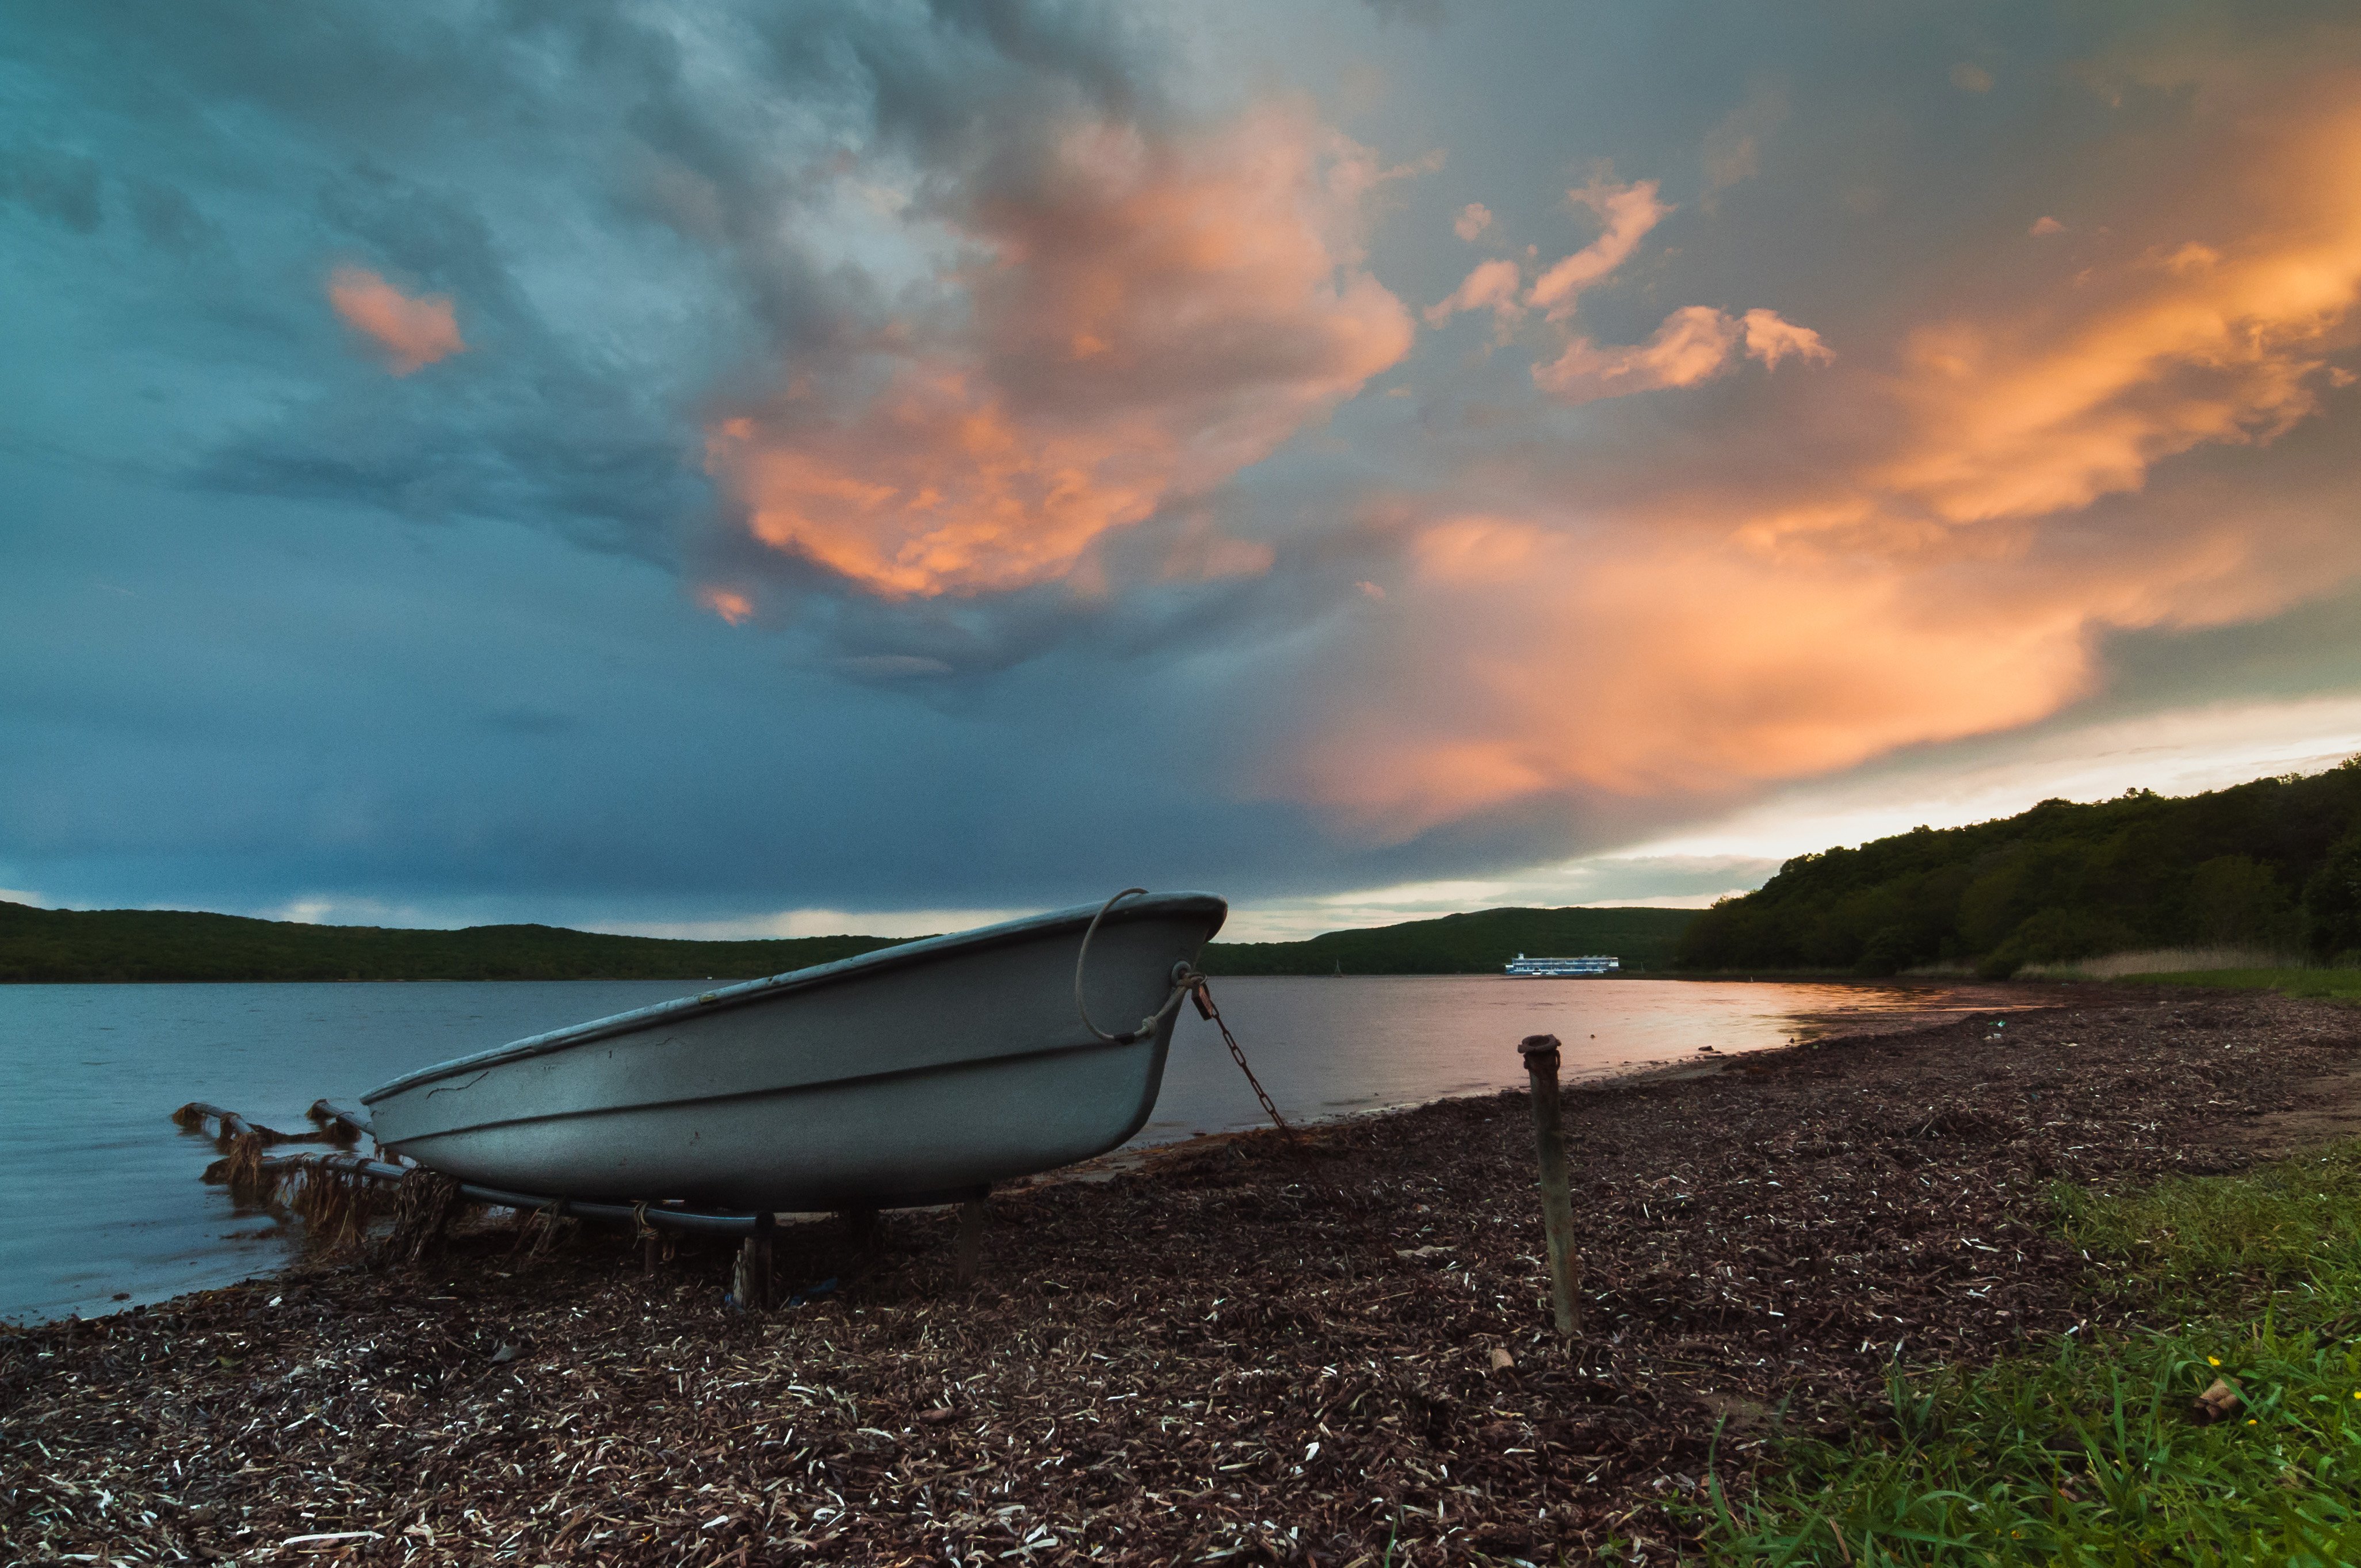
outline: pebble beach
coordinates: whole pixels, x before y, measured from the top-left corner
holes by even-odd
[[[409,1268],[326,1255],[280,1275],[101,1319],[0,1330],[0,1555],[12,1562],[719,1563],[1554,1563],[1619,1542],[1627,1561],[1672,1562],[1698,1528],[1704,1487],[1746,1488],[1772,1420],[1831,1437],[1878,1420],[1890,1365],[1975,1364],[2101,1320],[2090,1267],[2045,1223],[2048,1182],[2110,1184],[2223,1170],[2361,1127],[2361,1032],[2348,1009],[2281,998],[2091,988],[2009,1008],[1566,1089],[1585,1324],[1570,1342],[1551,1332],[1528,1097],[1509,1091],[1278,1134],[1208,1137],[994,1197],[980,1280],[956,1284],[948,1213],[888,1214],[871,1249],[828,1219],[781,1227],[778,1308],[749,1313],[726,1303],[730,1249],[685,1245],[652,1262],[621,1233],[477,1221]]]

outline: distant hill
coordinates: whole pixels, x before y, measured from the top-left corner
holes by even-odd
[[[636,979],[684,981],[763,976],[892,946],[895,939],[860,936],[746,941],[686,941],[588,933],[536,924],[434,930],[295,924],[211,914],[161,911],[57,911],[0,901],[0,981],[149,981]]]
[[[693,941],[613,936],[532,924],[435,930],[312,925],[181,911],[49,911],[0,900],[0,981],[204,981],[635,979],[694,981],[769,975],[892,946],[895,939],[861,936],[747,941]],[[1490,972],[1521,951],[1539,956],[1604,952],[1620,955],[1627,968],[1662,969],[1694,912],[1645,909],[1500,909],[1373,929],[1334,932],[1301,943],[1211,944],[1202,962],[1213,975]]]
[[[2048,800],[2015,817],[1947,830],[1926,829],[1794,859],[1759,891],[1719,903],[1690,926],[1679,944],[1678,965],[1692,971],[1838,970],[1878,976],[1932,962],[1971,962],[1987,977],[2005,976],[2026,963],[2072,960],[2114,952],[2188,947],[2248,947],[2334,958],[2361,950],[2361,758],[2318,775],[2277,777],[2179,799],[2139,790],[2096,805]]]
[[[1336,931],[1301,941],[1277,943],[1216,943],[1209,945],[1200,964],[1209,975],[1494,973],[1521,952],[1532,956],[1616,955],[1629,971],[1667,969],[1682,934],[1699,913],[1695,910],[1620,907],[1615,908],[1500,908],[1370,928]]]

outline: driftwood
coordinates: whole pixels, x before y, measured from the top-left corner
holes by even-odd
[[[585,1222],[630,1227],[647,1245],[651,1268],[659,1245],[665,1258],[673,1255],[669,1235],[694,1234],[735,1238],[740,1244],[730,1295],[738,1306],[761,1312],[775,1305],[773,1214],[700,1212],[674,1204],[581,1201],[484,1188],[423,1168],[344,1150],[267,1153],[269,1143],[308,1141],[258,1126],[234,1112],[193,1102],[174,1114],[182,1126],[213,1125],[226,1153],[203,1173],[206,1182],[227,1186],[235,1201],[301,1219],[307,1250],[321,1252],[357,1248],[384,1219],[391,1224],[366,1254],[372,1266],[415,1266],[439,1247],[459,1210],[467,1205],[515,1211],[520,1220],[512,1250],[537,1260],[550,1251],[560,1234]],[[956,1278],[972,1284],[979,1272],[985,1212],[981,1195],[959,1206]],[[350,1142],[368,1130],[367,1123],[322,1100],[307,1113],[322,1130],[307,1140]],[[874,1264],[882,1237],[875,1211],[858,1211],[846,1215],[855,1253]]]
[[[266,1145],[318,1140],[318,1133],[288,1134],[257,1124],[236,1113],[205,1102],[192,1101],[172,1113],[172,1121],[181,1127],[203,1131],[209,1121],[215,1127],[213,1135],[217,1147],[226,1153],[238,1139],[254,1138]]]
[[[226,1156],[206,1170],[205,1180],[227,1186],[236,1201],[266,1205],[274,1200],[275,1179],[266,1174],[264,1150],[282,1144],[329,1143],[349,1146],[366,1128],[362,1121],[320,1100],[307,1113],[316,1130],[291,1134],[256,1124],[237,1113],[203,1102],[190,1102],[172,1113],[172,1119],[179,1126],[203,1132],[210,1125],[215,1146]]]
[[[258,1139],[249,1136],[236,1138],[227,1155],[206,1168],[203,1180],[227,1187],[236,1201],[254,1206],[286,1210],[305,1221],[308,1245],[319,1247],[344,1245],[358,1240],[381,1207],[384,1189],[401,1180],[411,1168],[348,1153],[263,1154]]]
[[[394,1193],[393,1227],[376,1250],[374,1261],[379,1264],[404,1266],[415,1266],[440,1245],[451,1222],[464,1202],[459,1183],[448,1177],[422,1168],[405,1171]]]
[[[414,1262],[434,1245],[460,1204],[512,1209],[526,1217],[525,1231],[536,1254],[546,1249],[563,1221],[629,1226],[642,1235],[669,1233],[750,1238],[768,1229],[769,1216],[700,1211],[670,1204],[586,1202],[464,1184],[420,1168],[349,1152],[266,1153],[273,1145],[307,1142],[351,1143],[369,1128],[363,1118],[340,1110],[324,1098],[306,1113],[321,1130],[291,1135],[253,1123],[234,1111],[193,1101],[172,1114],[177,1125],[202,1130],[211,1124],[217,1147],[225,1152],[203,1173],[205,1182],[226,1186],[236,1202],[291,1212],[304,1221],[312,1245],[327,1248],[357,1243],[389,1209],[394,1217],[394,1232],[376,1251],[379,1261]]]
[[[372,1130],[366,1115],[345,1111],[323,1097],[314,1101],[305,1114],[320,1131],[321,1135],[335,1143],[349,1147]]]
[[[294,1143],[330,1143],[349,1147],[371,1130],[366,1116],[344,1110],[324,1098],[315,1101],[305,1113],[313,1129],[299,1133],[284,1132],[251,1122],[236,1112],[202,1102],[189,1102],[172,1113],[172,1121],[181,1127],[203,1131],[210,1123],[216,1146],[226,1153],[238,1139],[253,1138],[266,1146]]]

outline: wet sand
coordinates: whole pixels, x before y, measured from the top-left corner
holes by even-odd
[[[2361,1013],[2271,997],[2090,988],[2013,990],[2004,1030],[1987,1011],[1893,1032],[1855,1034],[1566,1092],[1588,1321],[1570,1345],[1548,1330],[1528,1102],[1520,1092],[1454,1101],[1314,1128],[1306,1156],[1269,1133],[1199,1140],[995,1199],[982,1282],[955,1286],[947,1216],[891,1214],[869,1259],[828,1222],[782,1229],[783,1282],[835,1289],[760,1316],[723,1306],[729,1252],[684,1250],[649,1274],[620,1234],[566,1228],[537,1255],[507,1226],[459,1235],[416,1270],[379,1272],[339,1260],[103,1320],[0,1332],[0,1537],[6,1559],[660,1563],[1312,1562],[1578,1559],[1612,1535],[1669,1562],[1708,1465],[1742,1489],[1769,1411],[1829,1435],[1877,1420],[1887,1363],[1976,1362],[2093,1320],[2090,1269],[2043,1227],[2043,1185],[2235,1169],[2265,1154],[2361,1131]]]

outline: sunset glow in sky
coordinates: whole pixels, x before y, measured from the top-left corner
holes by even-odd
[[[2361,27],[2350,5],[1623,6],[1394,0],[1310,4],[585,4],[533,10],[431,0],[411,6],[29,4],[0,25],[0,896],[438,926],[502,918],[696,934],[931,929],[1145,884],[1223,892],[1253,938],[1504,903],[1703,903],[1827,844],[2143,786],[2183,791],[2331,762],[2361,748]]]

